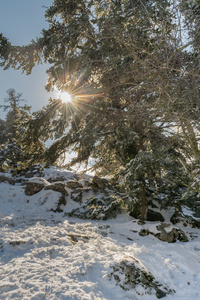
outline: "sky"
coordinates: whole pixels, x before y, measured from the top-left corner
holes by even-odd
[[[13,45],[25,45],[37,37],[41,36],[41,30],[44,28],[48,28],[48,24],[45,20],[44,13],[45,15],[45,7],[51,6],[52,0],[0,0],[0,33],[7,37]],[[47,66],[43,65],[38,65],[33,70],[31,75],[22,74],[21,70],[16,70],[10,69],[5,71],[0,67],[0,104],[4,104],[4,98],[8,97],[7,90],[13,87],[17,93],[22,93],[22,99],[26,100],[28,105],[32,106],[32,111],[35,111],[41,108],[48,103],[48,98],[54,94],[50,93],[47,93],[45,89],[45,83],[47,79],[47,75],[46,72]],[[4,118],[6,113],[0,108],[0,118]]]

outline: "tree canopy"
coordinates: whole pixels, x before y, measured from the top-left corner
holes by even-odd
[[[145,219],[148,211],[148,195],[157,192],[165,193],[166,201],[176,199],[177,195],[185,186],[189,175],[199,164],[200,155],[199,148],[199,26],[199,1],[115,0],[100,1],[90,0],[54,0],[45,15],[49,28],[42,30],[42,37],[24,47],[14,46],[1,34],[0,39],[0,48],[1,66],[5,69],[13,67],[29,74],[36,63],[49,63],[47,89],[48,91],[56,89],[69,92],[72,96],[72,102],[64,103],[59,99],[50,99],[49,105],[34,113],[27,131],[31,144],[53,138],[53,144],[41,154],[40,159],[47,164],[52,164],[71,147],[78,155],[71,161],[71,165],[88,161],[91,156],[94,160],[93,168],[100,174],[106,175],[111,174],[117,178],[121,178],[130,197],[128,204],[131,212]]]

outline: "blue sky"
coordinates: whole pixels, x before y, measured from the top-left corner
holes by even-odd
[[[33,39],[40,36],[42,28],[47,28],[48,24],[45,20],[44,16],[45,12],[45,8],[43,6],[49,7],[53,0],[0,0],[0,30],[10,41],[14,45],[24,45],[29,43]],[[20,70],[18,71],[12,69],[4,71],[0,67],[0,104],[3,104],[4,100],[7,96],[7,90],[10,88],[14,88],[17,93],[22,93],[22,98],[26,100],[28,105],[32,106],[32,111],[34,111],[41,108],[48,103],[48,99],[52,94],[46,92],[44,87],[47,77],[46,72],[47,66],[38,65],[33,71],[31,75],[22,74]],[[5,115],[2,109],[0,112],[0,116],[2,119]]]

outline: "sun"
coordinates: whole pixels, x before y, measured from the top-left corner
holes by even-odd
[[[59,97],[62,101],[62,102],[66,103],[70,103],[72,101],[72,97],[68,92],[64,91],[60,92],[59,93]]]

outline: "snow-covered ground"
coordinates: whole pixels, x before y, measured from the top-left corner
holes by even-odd
[[[0,299],[10,299],[39,300],[43,299],[96,300],[104,299],[113,300],[131,299],[156,300],[155,289],[150,291],[138,285],[134,288],[122,288],[116,278],[120,278],[122,283],[125,279],[121,273],[119,277],[113,276],[113,267],[123,261],[130,263],[136,263],[139,268],[151,273],[162,286],[172,290],[172,292],[162,299],[171,300],[200,300],[200,294],[200,229],[185,227],[181,228],[187,235],[189,242],[178,242],[170,244],[162,242],[152,235],[142,237],[137,233],[143,228],[153,231],[158,223],[152,223],[148,222],[144,225],[139,225],[136,220],[125,214],[121,215],[114,219],[103,221],[97,221],[83,220],[66,217],[65,212],[79,205],[68,197],[66,207],[62,213],[55,213],[48,210],[58,198],[58,193],[50,190],[42,191],[32,196],[26,196],[24,192],[25,187],[19,183],[14,185],[3,182],[0,185]],[[45,178],[60,176],[65,176],[67,180],[73,178],[73,174],[51,168],[46,170]]]

